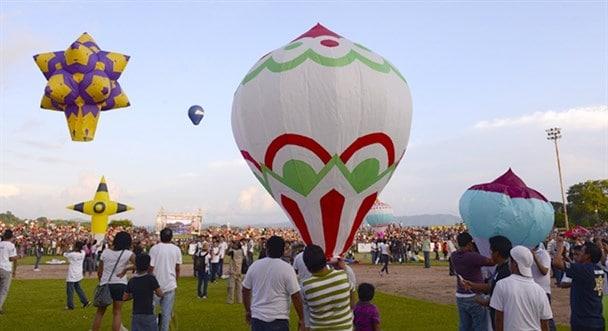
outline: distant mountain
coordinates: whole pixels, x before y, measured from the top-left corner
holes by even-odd
[[[448,214],[421,214],[423,215],[400,216],[396,217],[396,223],[400,223],[404,226],[422,226],[445,225],[452,225],[463,222],[460,218],[454,215]]]

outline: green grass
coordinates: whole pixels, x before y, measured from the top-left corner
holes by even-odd
[[[95,308],[77,308],[72,311],[65,311],[65,283],[61,280],[14,280],[5,305],[5,314],[0,316],[0,330],[89,330],[95,313]],[[224,280],[209,286],[209,300],[200,300],[196,298],[196,280],[190,277],[180,279],[175,309],[180,330],[246,330],[242,305],[225,305],[226,287]],[[441,305],[377,292],[374,302],[380,310],[383,330],[453,330],[457,328],[458,317],[455,305]],[[123,325],[130,327],[131,302],[126,302],[123,308]],[[86,293],[90,296],[96,284],[94,279],[86,279],[81,282]],[[109,330],[111,316],[108,310],[104,318],[103,330]],[[296,315],[292,312],[292,330],[296,330]],[[79,303],[75,295],[75,304]],[[562,327],[558,330],[568,330]]]
[[[18,260],[18,265],[34,265],[36,260],[37,259],[33,256],[27,256],[23,257]],[[46,265],[46,262],[55,259],[66,261],[67,261],[63,256],[59,255],[44,255],[41,260],[41,264],[42,266]],[[192,257],[189,255],[182,255],[184,265],[185,264],[192,264]]]

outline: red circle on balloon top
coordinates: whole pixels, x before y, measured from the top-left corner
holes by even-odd
[[[325,39],[320,42],[321,44],[327,47],[335,47],[339,45],[339,43],[337,41],[329,39]]]

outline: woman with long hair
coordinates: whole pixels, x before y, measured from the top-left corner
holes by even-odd
[[[126,232],[123,231],[116,234],[111,248],[105,249],[101,255],[97,272],[100,283],[100,285],[109,284],[109,288],[113,302],[113,308],[112,331],[120,331],[122,327],[121,318],[121,310],[123,302],[123,295],[127,286],[126,272],[130,270],[134,270],[135,256],[130,249],[132,242],[131,236]],[[98,307],[95,317],[92,330],[97,331],[101,329],[101,323],[107,307]]]

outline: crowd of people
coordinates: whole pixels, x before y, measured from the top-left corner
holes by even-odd
[[[357,232],[353,246],[353,252],[357,250],[357,244],[372,244],[371,249],[372,260],[378,263],[377,244],[383,241],[388,242],[391,247],[392,259],[403,264],[409,260],[417,260],[419,253],[426,249],[430,249],[430,257],[437,260],[441,258],[445,259],[449,250],[448,243],[452,242],[457,234],[466,229],[462,224],[453,226],[415,227],[392,225],[380,230],[369,227],[363,227]],[[0,231],[10,228],[14,232],[16,249],[20,256],[54,255],[60,255],[71,250],[76,241],[85,241],[85,245],[94,243],[89,227],[75,223],[58,225],[50,221],[42,222],[28,221],[23,223],[9,225],[0,222]],[[211,242],[216,238],[225,241],[239,240],[246,241],[249,246],[253,245],[256,251],[260,251],[266,239],[272,236],[281,236],[288,245],[302,243],[299,233],[293,228],[224,227],[205,228],[195,235],[175,237],[174,242],[185,255],[191,248],[192,243],[203,241]],[[158,239],[158,235],[142,227],[128,227],[118,226],[108,228],[107,238],[111,241],[115,234],[124,231],[130,234],[135,245],[147,251]]]
[[[63,254],[69,265],[66,279],[67,309],[74,309],[74,292],[84,308],[92,304],[97,307],[92,330],[99,330],[107,307],[112,306],[112,330],[123,330],[121,314],[123,302],[133,299],[132,330],[168,330],[172,319],[178,279],[181,273],[182,254],[192,255],[194,276],[198,279],[196,294],[202,301],[208,297],[207,284],[225,278],[227,290],[226,304],[244,304],[246,319],[252,330],[288,330],[291,304],[299,317],[300,330],[317,329],[330,326],[337,330],[379,330],[380,313],[373,304],[374,286],[366,283],[358,284],[353,270],[346,262],[354,262],[353,253],[359,246],[371,254],[371,263],[382,263],[381,275],[388,274],[388,263],[406,263],[422,254],[427,268],[432,259],[449,261],[450,272],[456,279],[456,302],[461,330],[556,330],[551,304],[552,277],[556,286],[570,289],[571,327],[573,331],[597,331],[605,329],[605,313],[608,290],[606,275],[608,271],[608,226],[591,228],[585,234],[567,238],[556,229],[546,240],[532,248],[514,245],[504,236],[489,238],[490,256],[480,254],[474,239],[462,225],[441,227],[412,227],[390,226],[381,230],[362,228],[357,235],[353,250],[343,259],[328,258],[319,246],[303,244],[294,229],[230,228],[225,227],[209,228],[194,236],[174,238],[171,229],[164,229],[157,235],[140,228],[111,228],[104,243],[100,245],[91,240],[88,231],[80,226],[27,224],[4,230],[0,246],[0,313],[15,271],[16,261],[34,244],[33,254]],[[90,300],[80,286],[80,282],[91,267],[87,260],[90,256],[100,284]],[[160,315],[154,315],[154,305],[159,307]]]

